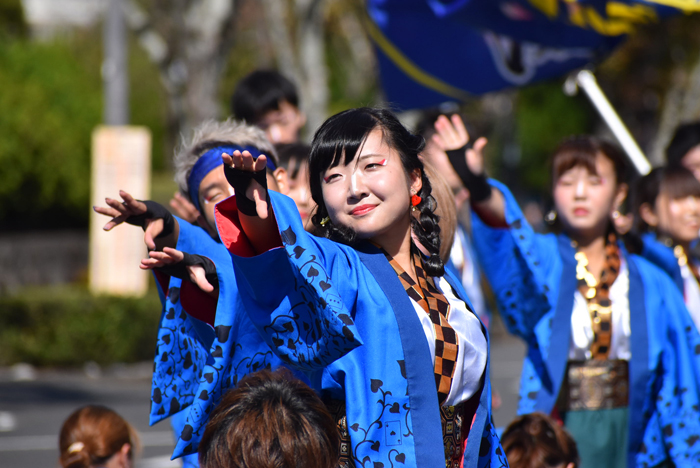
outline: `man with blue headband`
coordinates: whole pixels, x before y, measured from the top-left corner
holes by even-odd
[[[192,139],[188,142],[183,142],[175,156],[175,178],[182,194],[188,197],[204,219],[198,222],[206,221],[206,228],[215,236],[214,204],[232,195],[231,187],[225,179],[221,157],[223,153],[232,154],[234,150],[248,151],[256,158],[261,154],[267,155],[267,181],[272,184],[274,190],[285,192],[287,187],[286,171],[276,165],[276,152],[263,133],[255,127],[229,119],[222,122],[208,121],[195,128]]]
[[[286,171],[276,167],[276,153],[261,129],[228,119],[222,122],[208,121],[195,128],[191,139],[183,141],[175,156],[175,179],[181,191],[199,211],[198,226],[171,215],[164,207],[154,202],[134,200],[127,192],[120,192],[123,202],[107,198],[108,207],[95,207],[95,211],[114,218],[103,227],[108,230],[123,222],[142,226],[145,232],[144,240],[151,253],[169,252],[173,259],[168,267],[154,269],[163,308],[154,363],[150,424],[155,423],[169,416],[179,442],[174,456],[184,455],[184,466],[197,466],[197,445],[205,427],[208,415],[226,390],[234,386],[245,375],[263,368],[275,368],[283,364],[262,338],[246,313],[239,298],[229,254],[218,238],[214,216],[214,205],[234,194],[225,176],[221,154],[246,151],[255,157],[264,154],[268,160],[266,175],[268,186],[277,191],[286,191]],[[153,260],[149,258],[142,261],[141,268],[153,268]]]

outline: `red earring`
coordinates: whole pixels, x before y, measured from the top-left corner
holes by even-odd
[[[422,198],[416,194],[413,194],[411,197],[411,203],[413,207],[415,207],[422,202]]]

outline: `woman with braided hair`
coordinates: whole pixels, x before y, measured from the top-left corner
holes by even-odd
[[[224,156],[226,174],[237,195],[216,205],[218,232],[231,254],[244,307],[275,351],[288,365],[305,370],[338,422],[341,434],[341,462],[347,466],[467,467],[507,465],[491,422],[487,335],[456,278],[445,272],[440,255],[440,232],[430,185],[418,156],[424,145],[423,139],[408,132],[390,111],[359,107],[330,117],[316,132],[309,161],[310,187],[317,209],[312,221],[319,237],[306,234],[292,200],[267,190],[258,172],[264,169],[266,157],[254,158],[245,151]],[[345,355],[328,363],[323,360],[327,348],[344,348]],[[412,241],[412,232],[424,253]],[[257,255],[246,253],[250,246]]]
[[[482,266],[492,287],[504,321],[510,332],[523,338],[528,347],[521,376],[519,415],[539,411],[560,419],[577,442],[582,468],[662,466],[696,466],[700,461],[700,427],[698,357],[700,338],[686,311],[681,296],[666,274],[639,256],[629,253],[614,231],[612,220],[627,191],[625,157],[611,144],[587,135],[564,140],[552,156],[552,196],[556,210],[548,217],[559,233],[537,234],[527,222],[510,192],[504,185],[486,178],[481,148],[463,148],[460,154],[450,154],[450,160],[471,195],[474,243]]]

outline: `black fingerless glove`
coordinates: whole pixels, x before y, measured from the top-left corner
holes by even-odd
[[[164,223],[163,230],[156,238],[163,238],[173,233],[175,224],[175,220],[172,214],[163,206],[156,202],[149,200],[144,201],[138,200],[145,204],[147,208],[146,212],[140,215],[131,216],[124,221],[129,224],[142,227],[145,231],[146,220],[151,219],[163,219]]]
[[[172,265],[167,265],[156,269],[167,275],[186,280],[191,280],[187,267],[198,265],[203,267],[205,272],[205,276],[208,282],[218,289],[218,277],[216,273],[216,268],[214,264],[209,258],[195,254],[190,254],[183,252],[184,257],[182,261]]]
[[[233,187],[237,205],[239,211],[248,216],[254,217],[258,216],[255,201],[248,198],[245,194],[252,180],[256,181],[265,189],[267,202],[269,207],[270,201],[269,193],[267,187],[266,169],[253,172],[230,167],[224,163],[224,170],[227,181]]]
[[[469,143],[462,148],[455,150],[446,151],[450,162],[452,166],[464,185],[470,191],[470,198],[472,202],[480,202],[488,200],[491,196],[491,187],[484,173],[480,174],[475,174],[469,169],[465,155],[466,151],[472,147]]]

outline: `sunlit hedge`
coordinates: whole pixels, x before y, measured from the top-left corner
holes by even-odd
[[[61,43],[33,43],[21,40],[0,41],[0,166],[0,230],[51,226],[60,227],[86,225],[90,183],[90,132],[100,120],[101,106],[100,82],[96,82],[67,47]]]
[[[153,358],[160,315],[160,303],[155,290],[143,298],[124,298],[105,296],[92,296],[83,288],[72,287],[68,288],[56,288],[28,289],[9,296],[0,296],[0,366],[23,362],[44,366],[64,366],[81,365],[89,360],[101,364],[149,360]]]

